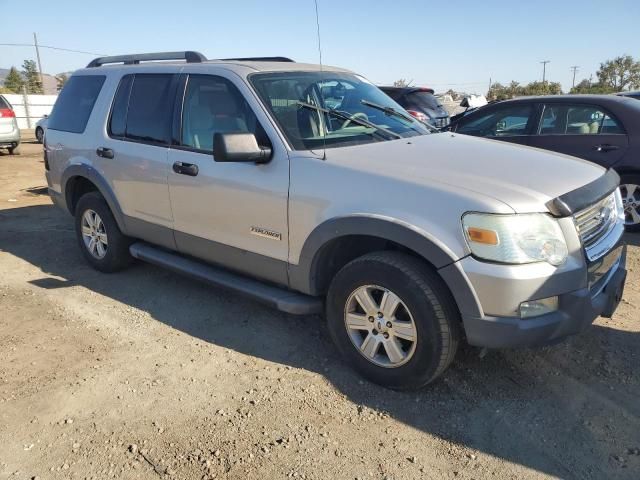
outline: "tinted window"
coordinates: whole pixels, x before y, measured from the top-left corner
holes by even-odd
[[[8,101],[6,101],[4,97],[0,96],[0,109],[11,109],[11,107]]]
[[[533,110],[532,105],[513,105],[503,107],[484,114],[475,115],[471,118],[466,119],[463,124],[458,127],[456,131],[459,133],[478,136],[495,136],[499,137],[523,135],[527,134],[527,125]]]
[[[170,138],[171,126],[175,87],[174,74],[135,74],[129,100],[126,124],[126,137],[135,140],[158,143],[169,144]]]
[[[215,133],[249,132],[256,134],[259,144],[267,145],[268,141],[253,112],[238,89],[229,81],[220,77],[205,75],[190,75],[188,80],[184,99],[182,125],[182,144],[200,150],[213,151],[213,137]]]
[[[126,75],[120,82],[113,104],[109,125],[109,135],[116,137],[124,137],[126,133],[126,126],[127,112],[132,83],[133,83],[133,75]]]
[[[427,92],[415,92],[406,96],[406,101],[408,105],[416,107],[421,109],[425,109],[436,110],[442,106],[439,102],[437,98],[431,93]]]
[[[94,105],[105,79],[105,76],[90,75],[92,76],[73,76],[69,79],[60,93],[48,121],[48,128],[54,130],[58,130],[76,133],[83,133],[85,129]]]
[[[539,129],[539,135],[585,135],[608,134],[623,134],[624,131],[620,124],[601,108],[587,105],[562,105],[554,104],[545,106]]]

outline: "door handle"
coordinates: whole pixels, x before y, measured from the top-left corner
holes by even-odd
[[[176,173],[189,176],[197,176],[199,171],[198,166],[194,164],[179,162],[175,162],[173,165],[173,171]]]
[[[615,145],[606,144],[602,144],[600,145],[594,146],[594,149],[599,152],[607,152],[617,150],[619,149],[619,146]]]
[[[100,147],[96,149],[96,154],[100,157],[109,159],[113,159],[114,157],[114,152],[111,148]]]

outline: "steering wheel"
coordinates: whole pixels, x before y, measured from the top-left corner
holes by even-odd
[[[368,121],[368,116],[363,112],[357,112],[353,114],[346,120],[345,120],[341,127],[341,128],[345,128],[349,126],[352,122],[354,120],[359,118]]]

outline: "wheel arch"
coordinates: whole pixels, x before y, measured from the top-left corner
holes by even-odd
[[[436,239],[429,238],[427,233],[403,222],[384,217],[362,216],[347,216],[328,220],[316,227],[306,240],[301,251],[298,265],[290,265],[289,276],[291,287],[308,294],[319,296],[324,295],[332,278],[342,267],[355,258],[374,251],[387,250],[405,251],[425,261],[438,273],[452,293],[461,313],[480,313],[480,305],[468,279],[457,262],[458,258],[445,246],[440,244]]]
[[[66,207],[71,214],[75,216],[75,208],[80,197],[85,193],[92,191],[96,191],[100,193],[107,203],[121,231],[125,232],[124,215],[109,184],[100,174],[96,169],[91,166],[85,164],[69,166],[63,173],[61,181],[61,185]]]

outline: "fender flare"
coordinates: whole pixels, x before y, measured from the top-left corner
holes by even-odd
[[[302,248],[298,265],[290,265],[290,283],[292,288],[313,295],[320,295],[316,285],[321,249],[331,241],[341,237],[352,235],[364,235],[378,238],[396,243],[413,251],[433,265],[449,288],[462,314],[474,313],[481,314],[481,307],[468,279],[460,267],[454,254],[435,239],[429,238],[427,233],[408,224],[388,217],[353,215],[354,216],[337,217],[326,221],[315,228],[307,238]]]
[[[73,216],[72,205],[72,195],[73,189],[69,187],[68,183],[74,179],[80,177],[88,180],[95,185],[97,189],[106,201],[121,231],[126,232],[124,217],[122,210],[111,187],[101,174],[93,166],[85,164],[76,164],[68,166],[64,171],[61,178],[61,189],[66,208]]]

